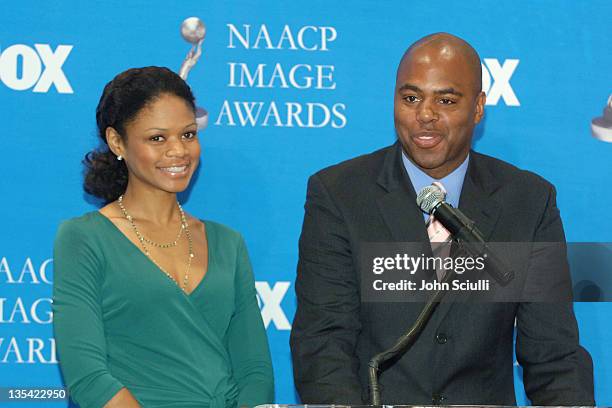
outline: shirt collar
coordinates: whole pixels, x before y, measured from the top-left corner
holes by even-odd
[[[447,192],[446,198],[446,202],[457,208],[459,204],[459,200],[464,180],[467,170],[469,159],[469,154],[460,166],[459,166],[448,175],[440,179],[435,179],[427,174],[413,163],[402,149],[402,161],[405,168],[415,190],[417,194],[423,188],[430,185],[436,181],[440,182],[445,188]],[[428,215],[424,213],[426,218]]]

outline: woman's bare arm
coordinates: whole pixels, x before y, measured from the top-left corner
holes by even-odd
[[[135,398],[130,392],[127,388],[122,388],[118,393],[114,395],[112,399],[108,401],[104,408],[140,408],[141,406]]]

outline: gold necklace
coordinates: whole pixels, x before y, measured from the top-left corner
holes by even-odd
[[[189,274],[192,262],[194,257],[192,237],[190,231],[183,209],[179,202],[177,201],[181,219],[181,227],[178,235],[173,242],[166,244],[158,244],[147,238],[139,231],[132,217],[127,211],[123,203],[123,194],[118,199],[118,204],[125,218],[129,221],[131,226],[139,240],[146,256],[168,277],[184,291],[185,291],[189,278]],[[148,243],[160,248],[169,248],[177,245],[183,230],[184,230],[188,241],[188,249],[189,253],[187,266],[181,286],[174,277],[165,270],[151,255],[146,245]]]
[[[177,246],[186,224],[183,210],[177,200],[177,202],[181,216],[181,225],[178,233],[176,237],[173,242],[165,243],[161,244],[153,241],[142,234],[141,234],[136,227],[135,231],[140,241],[143,241],[156,247],[165,249]],[[125,209],[122,202],[123,198],[123,194],[118,200],[119,206],[123,212],[124,216],[128,217],[127,211]],[[131,216],[127,219],[132,222]]]
[[[173,242],[165,243],[161,244],[153,241],[145,236],[143,236],[144,241],[156,247],[164,249],[174,247],[178,245],[178,241],[179,241],[185,228],[185,224],[181,223],[181,226],[177,235]]]

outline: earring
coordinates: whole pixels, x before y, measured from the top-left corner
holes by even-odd
[[[118,154],[117,159],[119,161],[123,160],[123,158],[120,154],[119,156]]]

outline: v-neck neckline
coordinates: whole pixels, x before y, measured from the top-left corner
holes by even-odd
[[[99,211],[93,211],[97,216],[101,218],[117,233],[136,251],[143,257],[145,258],[148,263],[160,273],[175,287],[184,295],[188,298],[192,298],[196,292],[199,292],[210,272],[213,259],[210,242],[211,236],[209,226],[211,224],[204,220],[199,220],[205,224],[204,232],[206,240],[207,254],[207,265],[205,273],[201,280],[191,292],[187,293],[179,287],[179,285],[173,280],[150,258],[133,242],[120,230],[118,226],[107,217]]]

